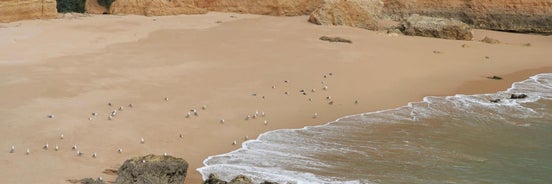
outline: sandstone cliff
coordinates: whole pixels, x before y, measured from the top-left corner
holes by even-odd
[[[196,0],[195,4],[197,7],[206,9],[210,11],[232,12],[245,13],[268,15],[282,15],[286,16],[307,15],[311,13],[315,9],[322,4],[323,0]]]
[[[150,16],[176,15],[181,14],[198,14],[207,13],[207,10],[201,8],[195,7],[193,0],[117,0],[111,4],[110,10],[109,10],[111,14],[134,14]]]
[[[383,4],[380,0],[325,0],[325,2],[311,14],[309,18],[309,22],[321,25],[343,25],[362,28],[366,29],[373,30],[377,29],[377,17],[381,12]]]
[[[412,14],[417,14],[435,17],[453,18],[478,28],[485,29],[520,32],[529,32],[552,33],[552,0],[472,0],[468,1],[464,0],[447,0],[446,3],[441,0],[383,0],[384,4],[384,13],[389,16],[395,19],[401,19]]]
[[[9,22],[13,21],[29,19],[48,18],[55,18],[57,14],[56,4],[56,0],[0,0],[0,22]]]

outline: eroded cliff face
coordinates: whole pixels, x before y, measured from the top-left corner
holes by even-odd
[[[268,15],[281,15],[285,16],[308,15],[312,12],[318,7],[322,5],[323,0],[196,0],[195,4],[197,7],[206,9],[210,11],[232,12],[245,13]]]
[[[377,16],[381,14],[383,3],[379,0],[325,0],[324,4],[322,5],[313,12],[311,14],[309,18],[309,22],[321,25],[343,25],[362,28],[366,29],[373,30],[377,29]]]
[[[109,12],[106,7],[102,6],[98,3],[98,0],[87,0],[85,4],[85,10],[87,13],[94,14],[103,14]]]
[[[109,10],[111,14],[134,14],[150,16],[178,15],[179,14],[198,14],[207,13],[207,10],[202,8],[198,8],[195,4],[193,0],[117,0],[111,4],[110,10]]]
[[[476,28],[496,30],[520,32],[529,32],[552,33],[552,0],[472,0],[468,1],[464,0],[447,0],[446,2],[441,0],[383,0],[384,4],[384,14],[396,19],[407,17],[412,14],[417,14],[435,17],[453,18],[473,26]]]
[[[56,4],[56,0],[0,0],[0,22],[10,22],[20,20],[32,19],[47,18],[55,18],[57,14]]]

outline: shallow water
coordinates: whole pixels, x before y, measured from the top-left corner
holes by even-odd
[[[243,148],[229,153],[210,157],[204,161],[205,166],[198,169],[204,178],[210,173],[216,173],[223,179],[229,180],[239,174],[250,176],[257,182],[266,180],[279,182],[304,183],[548,183],[552,182],[552,74],[540,74],[522,82],[514,83],[511,89],[493,94],[473,95],[460,95],[445,97],[427,97],[421,102],[415,102],[400,108],[345,117],[325,125],[289,130],[278,130],[264,133],[256,140],[244,142]],[[508,99],[512,93],[526,93],[529,98],[516,100]],[[500,103],[491,103],[489,99],[501,99]]]

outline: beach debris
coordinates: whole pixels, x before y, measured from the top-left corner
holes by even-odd
[[[334,105],[332,104],[335,102],[331,101],[327,103],[330,105]]]
[[[464,48],[468,48],[471,47],[467,44],[462,44],[461,47]]]
[[[523,46],[530,47],[533,45],[530,43],[526,43],[524,44],[523,45]]]
[[[284,92],[285,95],[289,95],[288,94],[287,90],[286,92]]]
[[[52,114],[47,115],[48,118],[52,118],[56,117]]]
[[[355,100],[354,103],[357,104],[360,102],[357,100]]]
[[[284,80],[284,83],[289,83],[289,81],[288,80]]]
[[[435,50],[432,52],[435,54],[441,54],[442,52],[443,51]]]
[[[499,76],[491,76],[486,78],[496,80],[502,80],[503,78]]]
[[[15,147],[16,146],[12,145],[10,151],[10,153],[14,153],[15,151]]]
[[[511,97],[509,98],[514,99],[523,99],[529,97],[525,94],[511,94]]]
[[[348,43],[352,43],[352,41],[351,40],[340,37],[337,37],[321,36],[319,39],[323,41],[334,42]]]
[[[258,96],[257,95],[256,93],[254,93],[250,95],[254,96]]]
[[[489,56],[485,56],[485,59],[490,59],[490,57]]]

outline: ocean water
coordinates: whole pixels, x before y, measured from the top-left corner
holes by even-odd
[[[324,125],[294,129],[277,130],[262,134],[258,139],[245,142],[242,148],[226,154],[212,156],[204,161],[205,166],[198,169],[205,179],[211,173],[216,173],[223,179],[228,180],[240,174],[245,174],[258,183],[266,180],[284,183],[429,183],[552,183],[552,73],[536,75],[525,81],[514,83],[510,89],[492,94],[470,95],[460,95],[444,97],[426,97],[423,101],[410,103],[406,106],[395,109],[348,116]],[[523,93],[529,96],[524,99],[509,99],[510,95],[515,93]],[[489,99],[501,99],[500,103],[491,103]]]

